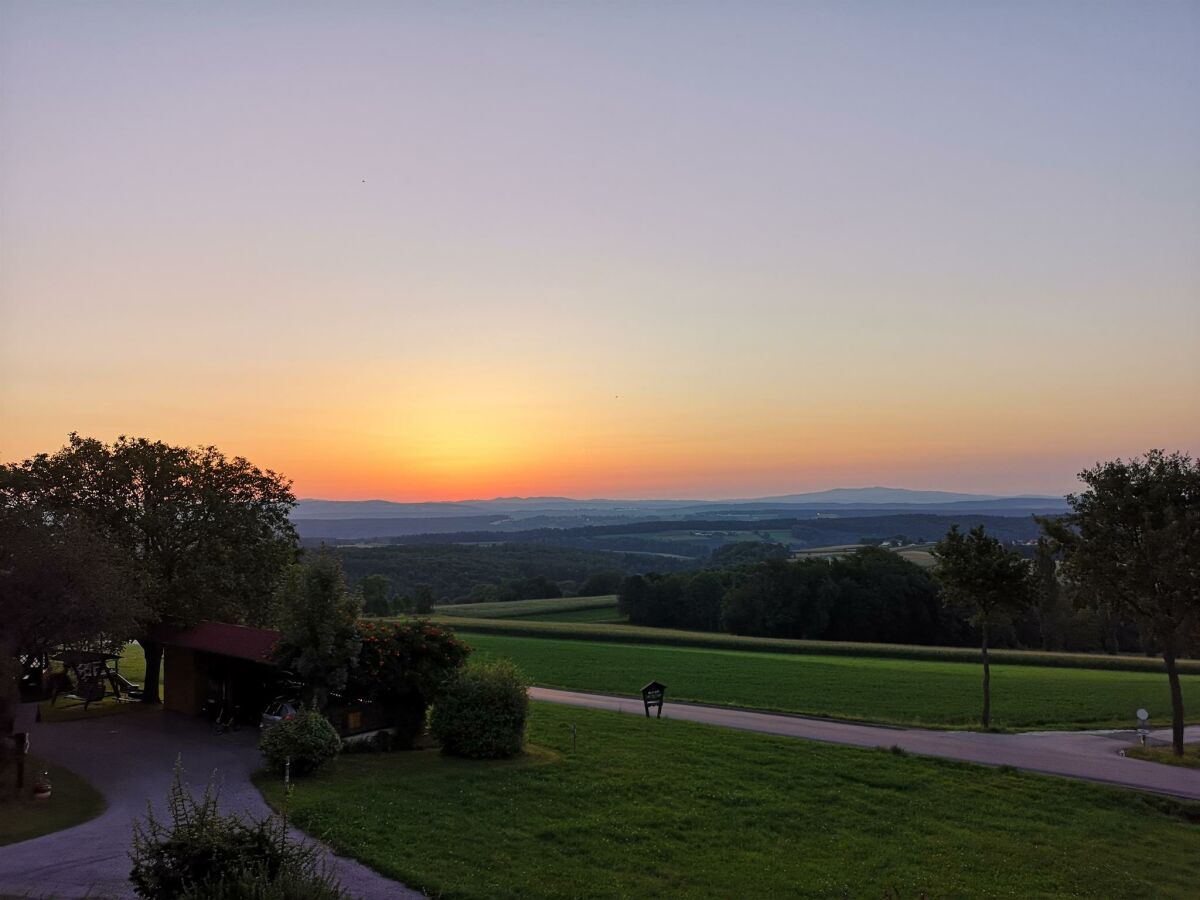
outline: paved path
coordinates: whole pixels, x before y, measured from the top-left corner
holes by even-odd
[[[133,896],[128,882],[131,822],[146,815],[147,801],[154,801],[156,814],[162,816],[176,758],[182,756],[186,781],[198,795],[215,770],[222,786],[221,804],[224,809],[242,811],[261,817],[269,810],[248,776],[262,766],[255,728],[218,736],[202,721],[155,709],[139,709],[118,715],[78,722],[40,724],[32,734],[31,751],[81,775],[103,792],[109,806],[100,816],[82,825],[0,848],[0,895],[123,898]],[[354,897],[416,900],[422,896],[358,863],[327,852],[327,859],[345,889]]]
[[[997,766],[1006,765],[1035,772],[1064,776],[1200,800],[1200,770],[1164,765],[1122,757],[1119,752],[1139,740],[1134,730],[1083,732],[1033,732],[1013,734],[929,730],[855,724],[840,721],[691,704],[667,702],[662,717],[687,720],[732,728],[862,747],[900,747],[911,753]],[[530,691],[531,699],[642,715],[646,714],[641,699],[534,687]],[[1149,739],[1156,744],[1170,743],[1170,731],[1153,731]],[[1200,725],[1186,729],[1185,740],[1200,741]]]

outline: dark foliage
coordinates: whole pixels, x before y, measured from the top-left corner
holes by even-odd
[[[468,602],[476,584],[496,588],[531,579],[540,579],[556,585],[560,582],[584,582],[592,574],[615,571],[625,575],[656,569],[663,571],[677,571],[692,566],[691,562],[660,557],[600,552],[522,544],[489,545],[432,544],[428,545],[392,545],[372,547],[334,547],[329,550],[340,558],[349,581],[356,585],[370,575],[384,575],[397,595],[412,598],[420,585],[428,585],[436,602]]]
[[[349,691],[355,696],[383,704],[389,710],[389,718],[393,723],[392,749],[410,749],[423,729],[429,704],[435,701],[443,687],[465,663],[471,649],[448,628],[420,618],[397,622],[360,622],[361,651]]]
[[[712,552],[709,556],[707,563],[709,567],[730,567],[747,565],[773,559],[788,559],[791,553],[785,545],[768,541],[735,541],[723,545]]]
[[[335,880],[325,872],[315,848],[289,840],[285,821],[273,816],[257,819],[219,812],[218,790],[211,781],[199,801],[183,787],[178,763],[167,801],[170,822],[162,824],[150,810],[145,822],[135,822],[130,856],[134,865],[129,878],[137,895],[148,900],[276,900],[336,900],[346,896]]]
[[[506,758],[522,753],[528,708],[528,680],[510,660],[498,660],[463,669],[441,692],[434,706],[431,718],[431,731],[447,754],[472,758]]]
[[[776,637],[928,644],[962,644],[969,634],[964,622],[943,610],[935,583],[925,570],[887,550],[867,547],[840,559],[770,560],[752,566],[664,576],[630,577],[622,586],[618,605],[634,624],[707,630],[727,630],[737,634]]]
[[[291,719],[287,719],[264,731],[259,746],[269,769],[282,776],[289,760],[291,775],[302,776],[317,771],[337,756],[341,748],[341,741],[336,730],[325,717],[315,710],[302,710]]]
[[[1184,704],[1178,669],[1178,659],[1200,648],[1200,462],[1183,453],[1151,450],[1144,457],[1106,462],[1078,474],[1087,490],[1068,496],[1071,514],[1043,525],[1062,552],[1065,577],[1093,607],[1116,617],[1132,617],[1148,648],[1162,654],[1170,686],[1172,701],[1172,741],[1175,755],[1182,756],[1184,741]]]

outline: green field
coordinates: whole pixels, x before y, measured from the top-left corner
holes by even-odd
[[[481,657],[510,657],[540,685],[634,696],[645,682],[656,678],[668,686],[667,698],[883,723],[955,728],[974,727],[979,721],[981,668],[978,664],[843,656],[786,654],[704,648],[611,643],[474,633],[463,629],[462,635]],[[1024,730],[1131,726],[1139,706],[1150,710],[1155,725],[1169,724],[1168,682],[1164,674],[1017,665],[993,665],[993,727]],[[1185,698],[1200,698],[1200,676],[1184,676]]]
[[[10,844],[74,826],[94,818],[104,810],[106,803],[99,791],[73,772],[42,760],[38,756],[28,755],[25,766],[25,788],[15,797],[16,767],[14,762],[0,771],[0,845]],[[51,797],[46,800],[34,800],[31,795],[32,785],[37,774],[47,771],[53,788]]]
[[[533,620],[545,622],[566,622],[596,624],[616,624],[625,622],[624,617],[619,614],[614,603],[610,606],[540,614],[529,618]]]
[[[509,619],[521,619],[531,621],[554,621],[600,623],[621,621],[616,609],[617,601],[615,594],[589,597],[576,597],[443,605],[435,607],[435,615],[456,618]]]
[[[650,720],[607,712],[532,704],[529,738],[540,749],[531,759],[494,763],[448,759],[432,751],[342,757],[329,772],[296,784],[290,818],[306,832],[435,898],[787,897],[1193,897],[1200,878],[1200,806],[1098,786],[998,769],[792,740],[669,720]],[[282,786],[275,780],[258,781],[271,803],[282,802]],[[572,751],[571,725],[577,726],[578,748]]]
[[[847,656],[934,661],[962,661],[975,663],[979,662],[979,650],[971,647],[949,647],[752,637],[721,633],[616,624],[596,624],[541,620],[542,616],[513,619],[451,617],[439,615],[435,617],[458,630],[503,635],[690,647],[811,655]],[[1162,672],[1162,659],[1128,654],[1116,655],[993,649],[991,653],[992,662],[1036,666],[1154,672]],[[1200,660],[1181,660],[1179,666],[1182,673],[1200,674]],[[555,604],[565,601],[542,600],[529,603]]]

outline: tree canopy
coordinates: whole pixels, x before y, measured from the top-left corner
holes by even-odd
[[[120,550],[79,522],[51,523],[27,510],[0,508],[0,617],[7,653],[40,660],[62,645],[110,649],[137,633],[150,612],[136,570],[131,568]]]
[[[1152,450],[1143,457],[1102,463],[1079,474],[1087,490],[1067,496],[1072,513],[1059,519],[1043,521],[1043,527],[1062,550],[1064,575],[1088,604],[1136,619],[1147,649],[1163,655],[1171,686],[1175,751],[1182,755],[1183,733],[1183,701],[1175,661],[1200,646],[1200,463],[1185,454]]]
[[[345,688],[352,668],[357,664],[361,641],[357,622],[361,611],[360,600],[348,591],[340,564],[330,555],[321,553],[307,563],[291,566],[279,591],[280,625],[281,636],[275,655],[275,660],[304,680],[307,702],[321,710],[325,707],[329,692]]]
[[[999,539],[986,533],[984,526],[978,525],[964,535],[955,524],[936,546],[933,554],[937,562],[934,575],[940,584],[947,603],[969,611],[972,623],[980,629],[983,670],[983,706],[981,718],[984,728],[990,725],[990,696],[989,631],[993,626],[1006,622],[1012,614],[1030,604],[1032,588],[1028,562],[1017,552],[1004,546]]]
[[[282,572],[295,559],[296,535],[288,516],[295,500],[288,480],[238,457],[229,458],[214,447],[184,448],[142,438],[120,437],[110,444],[72,434],[63,449],[0,468],[0,504],[9,509],[30,511],[49,524],[86,530],[118,550],[148,606],[145,624],[162,621],[185,626],[206,619],[257,625],[270,623],[274,615],[273,598]],[[147,653],[146,700],[156,703],[158,666],[162,649],[144,633],[137,634]]]

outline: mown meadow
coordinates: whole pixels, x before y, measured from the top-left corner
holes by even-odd
[[[528,732],[534,750],[528,758],[492,763],[450,759],[432,751],[342,757],[328,772],[297,783],[288,808],[293,823],[383,873],[437,898],[890,896],[981,897],[1020,896],[1193,897],[1200,878],[1200,806],[1110,788],[997,769],[727,730],[667,719],[660,720],[534,703]],[[259,786],[278,809],[284,791],[276,779],[259,778]]]
[[[459,631],[490,634],[611,642],[770,652],[790,654],[868,657],[933,661],[979,661],[980,651],[974,647],[816,640],[763,637],[627,624],[556,621],[550,606],[540,614],[516,617],[493,613],[490,618],[441,615],[441,607],[436,616]],[[1129,653],[1113,654],[1003,649],[992,649],[989,654],[993,662],[1032,666],[1162,672],[1162,658]],[[1200,660],[1179,660],[1181,673],[1200,674]],[[533,601],[550,605],[565,601]]]
[[[669,646],[480,633],[464,629],[459,632],[481,658],[506,657],[515,661],[538,685],[634,696],[648,680],[657,679],[669,686],[666,698],[891,724],[959,728],[975,727],[980,717],[981,667],[973,662],[747,651],[714,647]],[[1015,730],[1070,728],[1129,727],[1135,724],[1134,710],[1147,708],[1155,725],[1169,723],[1169,694],[1166,676],[1157,672],[998,664],[992,667],[993,727]],[[1183,677],[1185,698],[1200,698],[1200,675]]]

